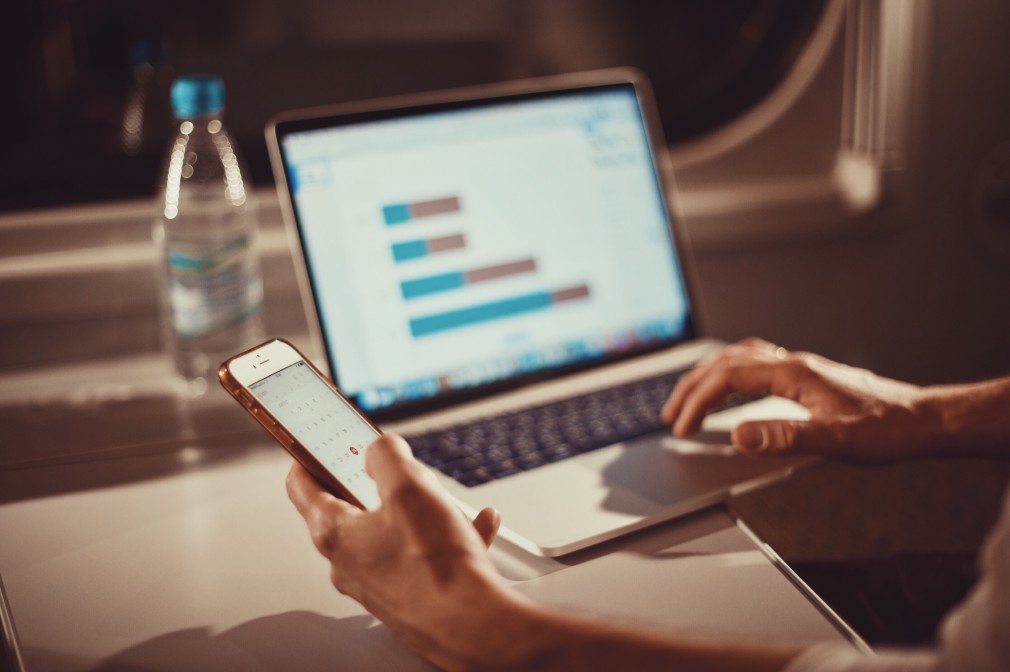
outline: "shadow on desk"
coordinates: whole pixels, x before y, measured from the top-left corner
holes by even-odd
[[[306,611],[291,611],[246,622],[218,633],[207,627],[188,628],[159,636],[116,653],[93,668],[96,672],[179,670],[225,672],[254,670],[288,672],[292,670],[375,669],[431,669],[402,645],[385,626],[378,625],[372,617],[363,615],[337,619]],[[46,670],[76,669],[81,663],[58,652],[32,650],[29,657]]]
[[[3,476],[3,486],[0,490],[0,504],[70,493],[96,490],[145,481],[150,481],[197,470],[240,462],[256,454],[271,453],[281,450],[268,437],[265,441],[261,430],[255,428],[251,431],[236,432],[186,444],[177,441],[109,450],[107,454],[88,454],[76,460],[67,458],[55,463],[8,468],[0,467],[0,472]],[[29,473],[33,469],[45,467],[47,479],[18,478],[19,471]]]

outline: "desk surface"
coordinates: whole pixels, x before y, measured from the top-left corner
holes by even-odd
[[[424,667],[353,601],[336,593],[329,584],[327,567],[310,543],[302,523],[285,497],[283,482],[290,459],[274,446],[237,436],[204,448],[196,445],[161,454],[7,471],[0,475],[0,492],[24,498],[0,506],[0,563],[27,670],[72,670],[99,667],[141,669],[322,669],[340,661],[340,669],[411,669]],[[711,510],[559,563],[503,547],[494,548],[493,557],[506,578],[535,600],[620,621],[742,638],[807,642],[842,639],[842,635],[721,510]],[[58,483],[62,492],[42,494]]]
[[[24,349],[25,356],[0,361],[0,422],[5,427],[0,460],[0,568],[27,670],[129,669],[422,669],[426,667],[357,604],[331,589],[325,561],[315,553],[301,521],[285,497],[283,481],[290,460],[218,389],[201,400],[186,399],[166,379],[167,359],[158,349],[149,281],[154,255],[136,229],[147,232],[144,204],[0,220],[0,241],[16,240],[23,253],[0,257],[0,285],[5,295],[20,297],[0,308],[0,346]],[[813,604],[723,510],[713,509],[559,560],[540,559],[498,542],[491,551],[497,566],[518,590],[543,603],[633,624],[750,639],[807,642],[846,639],[842,631]],[[304,329],[290,264],[276,209],[267,204],[265,263],[268,331],[290,335]],[[71,232],[82,251],[51,249],[40,239],[55,227]],[[115,289],[111,299],[94,294],[103,287]],[[111,227],[125,238],[103,236]]]

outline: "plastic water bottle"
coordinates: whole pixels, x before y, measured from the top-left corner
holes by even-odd
[[[257,208],[244,180],[244,166],[221,120],[224,103],[223,80],[214,76],[193,76],[176,79],[171,90],[173,112],[179,123],[179,132],[168,153],[159,200],[160,213],[155,222],[154,237],[163,250],[165,278],[165,309],[169,346],[177,371],[190,382],[191,391],[200,395],[206,388],[206,378],[215,374],[220,361],[263,339],[261,308],[263,292],[257,248]]]

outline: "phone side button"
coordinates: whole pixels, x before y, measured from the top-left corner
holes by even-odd
[[[259,408],[254,407],[250,408],[250,412],[260,423],[263,426],[273,434],[277,428],[277,425],[270,416],[264,413],[261,413]]]

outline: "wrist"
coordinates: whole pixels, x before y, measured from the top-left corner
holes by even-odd
[[[504,608],[490,630],[482,630],[481,652],[479,656],[460,661],[459,669],[588,670],[635,669],[639,670],[706,669],[731,671],[766,672],[781,670],[799,652],[794,646],[762,644],[747,645],[695,638],[685,638],[640,627],[631,628],[551,611],[539,606],[513,591],[505,590],[500,605]]]
[[[554,639],[547,612],[503,583],[499,576],[490,574],[478,567],[466,580],[467,587],[452,598],[453,614],[449,621],[432,629],[438,653],[429,658],[439,666],[450,669],[529,669]]]
[[[936,455],[942,454],[949,446],[951,437],[955,435],[957,422],[953,416],[949,396],[938,387],[923,387],[918,390],[910,407],[915,418],[916,440],[921,456]]]
[[[1010,417],[1005,412],[1006,401],[1010,393],[1010,381],[1004,380],[973,384],[932,386],[924,389],[921,401],[919,405],[925,415],[932,418],[934,429],[929,442],[931,454],[942,456],[986,455],[994,452],[1003,452],[1010,437]]]

